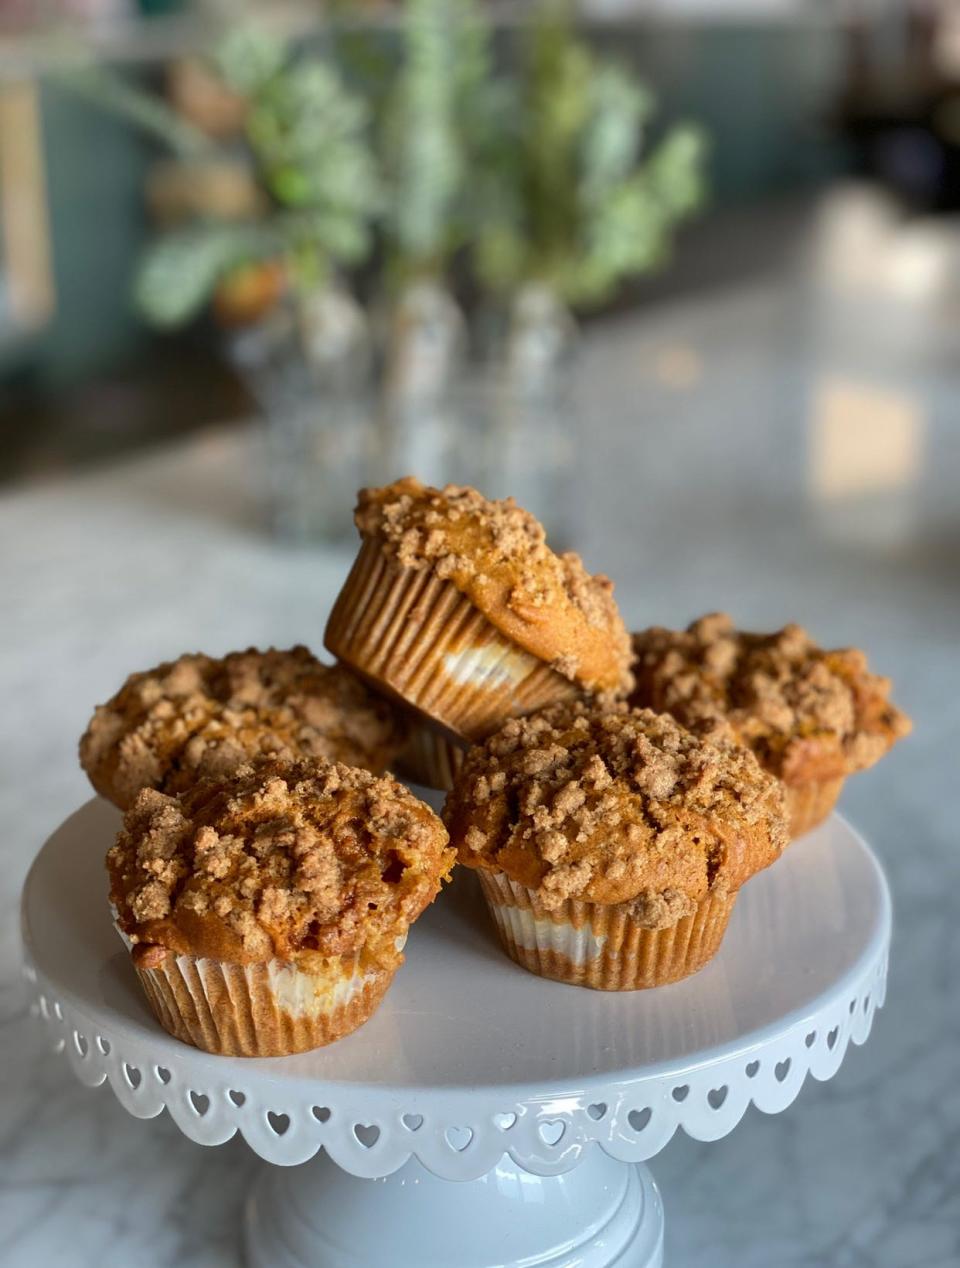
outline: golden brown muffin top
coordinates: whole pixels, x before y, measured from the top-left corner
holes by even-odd
[[[579,556],[572,552],[556,555],[547,545],[543,525],[511,499],[491,501],[472,488],[449,485],[438,491],[409,476],[381,489],[361,489],[354,521],[363,536],[380,540],[388,554],[404,567],[419,570],[433,569],[438,577],[451,581],[503,635],[591,692],[621,691],[629,687],[630,640],[613,599],[613,584],[604,574],[588,574]]]
[[[723,735],[750,746],[763,766],[790,784],[839,777],[870,766],[912,728],[909,719],[889,701],[890,680],[868,673],[865,653],[855,649],[823,650],[795,623],[769,635],[737,631],[727,614],[709,614],[692,623],[685,632],[654,627],[633,636],[637,685],[630,702],[670,713],[684,725],[704,735]]]
[[[152,787],[168,793],[182,792],[200,777],[225,775],[253,758],[265,754],[326,758],[383,772],[405,740],[405,726],[399,714],[342,666],[321,664],[303,645],[286,651],[249,649],[218,659],[190,653],[149,671],[131,674],[113,699],[98,707],[80,743],[80,761],[97,791],[125,810],[142,787]]]
[[[308,968],[315,959],[363,952],[364,962],[392,968],[401,960],[397,941],[436,894],[455,860],[444,827],[433,811],[390,776],[377,777],[364,770],[321,760],[262,759],[223,778],[203,780],[178,797],[143,788],[125,816],[122,830],[106,858],[119,925],[134,943],[133,958],[141,968],[158,964],[169,951],[239,963],[263,962],[275,958]]]
[[[555,706],[529,717],[509,721],[483,744],[469,750],[443,814],[461,863],[500,872],[536,892],[545,909],[558,908],[568,897],[600,903],[633,903],[635,919],[653,929],[675,924],[711,892],[731,892],[777,857],[787,841],[782,788],[743,747],[700,741],[669,717],[621,705],[606,711],[577,703]]]

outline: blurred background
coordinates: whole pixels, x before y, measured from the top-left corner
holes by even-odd
[[[669,1261],[685,1268],[946,1267],[960,1263],[960,1125],[956,826],[950,799],[960,748],[960,4],[953,0],[586,0],[569,4],[463,1],[0,0],[0,819],[5,824],[0,1014],[16,1072],[0,1099],[0,1227],[14,1231],[0,1255],[4,1268],[31,1268],[69,1250],[74,1264],[203,1266],[235,1264],[239,1200],[253,1161],[241,1144],[200,1151],[164,1119],[144,1124],[74,1083],[28,1022],[17,978],[16,904],[23,875],[45,835],[88,794],[75,746],[91,712],[130,672],[189,651],[322,642],[323,622],[356,548],[351,516],[356,487],[410,473],[512,495],[544,519],[551,539],[612,576],[629,626],[680,625],[718,608],[755,630],[801,621],[822,644],[863,646],[917,726],[881,769],[849,780],[841,808],[872,842],[891,876],[898,922],[888,1003],[867,1046],[775,1120],[751,1111],[732,1137],[708,1146],[677,1138],[654,1164],[667,1198]],[[149,1150],[152,1185],[138,1181]]]
[[[629,368],[638,428],[713,396],[711,347],[689,335],[643,342],[681,304],[693,313],[761,291],[774,278],[804,291],[800,312],[822,312],[807,476],[818,495],[854,479],[860,490],[904,479],[922,458],[924,413],[902,379],[858,379],[853,366],[872,347],[886,373],[894,345],[906,377],[956,313],[954,217],[960,204],[960,11],[950,0],[594,0],[578,4],[429,0],[241,5],[223,0],[2,0],[0,33],[0,482],[23,483],[173,445],[209,429],[257,451],[245,475],[251,523],[294,543],[349,537],[352,489],[408,471],[516,494],[566,539],[577,535],[568,493],[584,439],[584,348],[637,315]],[[870,420],[883,431],[869,470],[844,473],[835,435]]]

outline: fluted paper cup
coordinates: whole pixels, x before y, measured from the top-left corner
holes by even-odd
[[[478,875],[505,951],[517,964],[542,977],[601,990],[624,991],[651,988],[679,980],[701,969],[719,949],[736,897],[736,892],[711,895],[704,899],[693,913],[667,928],[649,929],[638,923],[632,914],[630,904],[598,904],[569,898],[558,909],[544,910],[536,893],[500,873],[480,869]]]
[[[409,739],[396,761],[395,768],[398,774],[425,787],[446,791],[452,790],[456,776],[462,765],[466,750],[462,744],[454,742],[445,734],[435,730],[418,720],[413,725]]]
[[[811,780],[792,785],[784,785],[785,800],[791,840],[801,836],[820,824],[833,810],[845,781],[843,777],[826,780]]]
[[[505,638],[452,582],[440,578],[431,571],[405,568],[387,555],[375,540],[366,539],[330,615],[324,638],[326,648],[367,680],[457,738],[471,740],[484,738],[510,716],[524,714],[577,695],[576,687],[553,668]]]
[[[257,1057],[287,1055],[326,1045],[352,1032],[371,1017],[393,978],[392,970],[360,968],[359,957],[337,957],[322,972],[312,973],[278,960],[246,965],[171,953],[158,968],[136,968],[138,977],[157,1020],[174,1037],[206,1051],[224,1055]]]

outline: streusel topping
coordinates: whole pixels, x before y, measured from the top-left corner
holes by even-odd
[[[149,671],[132,674],[111,701],[99,706],[80,744],[80,761],[97,790],[126,809],[142,787],[152,787],[170,793],[184,790],[200,777],[226,775],[255,756],[268,755],[323,757],[382,772],[403,744],[407,728],[397,712],[342,666],[322,664],[302,645],[287,651],[250,649],[217,659],[200,654],[186,655]]]
[[[789,782],[840,776],[873,765],[897,739],[910,732],[910,720],[889,701],[890,680],[868,673],[866,655],[857,649],[822,650],[799,625],[791,624],[769,635],[736,631],[728,614],[703,616],[682,632],[655,627],[634,635],[636,688],[631,703],[668,712],[700,735],[724,736],[750,746],[764,767]]]
[[[438,491],[409,476],[381,489],[361,489],[354,519],[363,537],[379,539],[387,553],[406,569],[431,570],[466,594],[495,626],[525,649],[552,664],[563,675],[592,691],[616,691],[629,686],[630,641],[613,599],[613,584],[604,574],[589,575],[577,553],[556,554],[548,547],[543,526],[512,499],[491,501],[472,488],[449,485]]]
[[[607,710],[566,703],[525,718],[511,720],[483,744],[470,750],[443,813],[461,863],[502,872],[535,891],[548,911],[571,897],[601,903],[634,902],[634,917],[653,929],[675,923],[711,891],[732,891],[779,855],[787,840],[781,787],[745,748],[702,742],[666,716],[620,706]]]
[[[440,818],[390,776],[382,777],[338,763],[262,759],[221,780],[204,780],[179,797],[144,788],[125,815],[123,828],[106,858],[120,926],[133,942],[135,961],[146,967],[170,951],[244,963],[278,959],[309,964],[311,956],[340,956],[362,948],[383,968],[399,963],[397,940],[436,894],[455,860]]]

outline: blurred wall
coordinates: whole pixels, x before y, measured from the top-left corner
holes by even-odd
[[[0,371],[21,378],[36,376],[54,384],[99,369],[128,356],[147,336],[132,312],[129,295],[131,269],[147,229],[143,208],[142,188],[150,154],[149,146],[126,125],[47,82],[41,90],[42,130],[51,233],[56,310],[51,323],[41,332],[5,352],[0,344]]]

